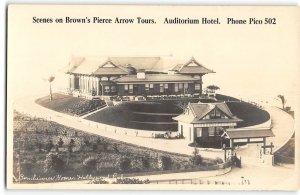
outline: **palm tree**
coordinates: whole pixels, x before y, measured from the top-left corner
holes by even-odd
[[[52,94],[51,83],[54,81],[55,77],[54,76],[50,76],[48,79],[48,80],[50,87],[50,101],[52,101]]]
[[[285,109],[285,105],[287,101],[284,96],[285,95],[280,95],[276,96],[278,97],[282,104],[282,109],[284,110]]]
[[[207,86],[207,89],[213,93],[215,93],[216,90],[220,90],[220,87],[219,87],[215,85],[211,85]]]

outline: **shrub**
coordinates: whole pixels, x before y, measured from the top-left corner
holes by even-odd
[[[148,157],[144,157],[143,159],[142,157],[142,164],[144,169],[148,170],[150,167],[150,159]]]
[[[61,157],[58,154],[54,153],[48,153],[44,162],[44,169],[46,173],[62,173],[65,167],[65,163]]]
[[[43,147],[43,144],[41,142],[37,142],[36,144],[36,148],[37,147],[39,152],[41,152]]]
[[[114,143],[113,148],[116,153],[119,153],[118,145],[116,144],[115,145]]]
[[[101,144],[102,140],[98,137],[96,141],[97,144]]]
[[[72,153],[73,151],[73,147],[75,147],[75,143],[74,139],[71,139],[69,145],[68,144],[68,149],[69,153]]]
[[[48,140],[50,141],[46,144],[46,148],[45,148],[47,152],[50,152],[51,150],[54,146],[54,143],[53,145],[52,140]]]
[[[172,163],[172,159],[170,157],[166,156],[159,156],[158,159],[158,168],[161,170],[167,170],[171,169]]]
[[[219,157],[218,156],[215,160],[215,163],[218,164],[222,164],[223,162],[223,160]]]
[[[83,166],[87,172],[90,172],[97,169],[97,158],[95,157],[90,157],[86,158],[83,162]]]
[[[201,155],[198,154],[193,156],[190,158],[190,160],[192,164],[197,166],[201,164],[203,159]]]
[[[98,147],[98,144],[96,143],[95,142],[92,146],[93,151],[97,151]]]
[[[129,170],[130,170],[131,166],[131,160],[129,158],[125,157],[120,159],[119,160],[119,164],[118,162],[119,166],[119,170],[123,172],[125,172]]]
[[[85,147],[86,145],[88,147],[90,145],[90,141],[86,138],[84,140]]]
[[[59,138],[59,141],[57,143],[59,147],[62,147],[64,143],[62,139],[63,138]]]

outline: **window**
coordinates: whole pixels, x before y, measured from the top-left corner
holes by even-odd
[[[128,84],[125,84],[124,87],[124,91],[128,91]]]
[[[116,92],[116,86],[111,86],[111,92]]]
[[[179,83],[178,86],[179,90],[182,90],[183,88],[183,83]]]
[[[187,90],[188,88],[188,83],[184,83],[184,89]]]
[[[215,136],[215,127],[209,127],[208,132],[210,137],[211,136]]]
[[[185,115],[189,115],[189,108],[186,108],[184,115],[185,113]]]
[[[110,87],[109,86],[105,86],[104,89],[105,92],[110,92]]]
[[[168,89],[168,84],[164,84],[164,88],[167,89]]]
[[[149,85],[151,90],[152,88],[153,90],[154,85],[152,84]]]
[[[163,93],[164,91],[164,84],[160,84],[160,92]]]
[[[217,110],[212,110],[209,115],[210,115],[211,118],[215,118],[215,111]]]
[[[195,90],[198,91],[200,90],[200,85],[201,84],[197,83],[195,85]]]
[[[196,128],[196,133],[197,137],[202,137],[202,129],[200,128]]]
[[[178,92],[178,85],[179,84],[175,83],[175,92]]]
[[[221,116],[221,112],[218,110],[216,110],[216,116],[219,117]]]
[[[149,84],[145,84],[145,90],[149,90],[150,86]]]
[[[129,93],[133,93],[133,84],[129,84]]]

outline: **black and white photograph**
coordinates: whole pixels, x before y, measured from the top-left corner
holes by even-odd
[[[69,189],[186,190],[297,190],[299,186],[299,135],[295,123],[299,106],[300,22],[300,10],[296,7],[284,7],[187,6],[105,5],[12,5],[8,5],[7,40],[7,184],[9,189]]]

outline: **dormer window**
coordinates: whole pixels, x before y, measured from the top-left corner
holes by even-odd
[[[188,108],[186,108],[185,113],[186,115],[190,115],[189,114],[190,109]]]

